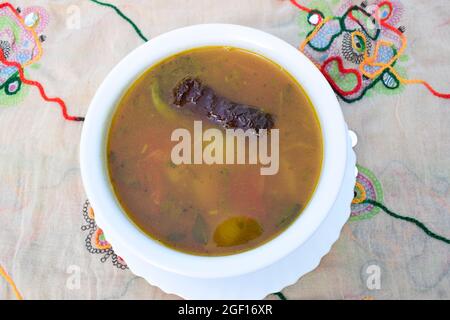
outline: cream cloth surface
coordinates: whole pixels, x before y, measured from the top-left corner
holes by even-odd
[[[10,274],[25,299],[175,299],[128,271],[116,268],[110,261],[100,262],[101,255],[90,254],[85,247],[86,232],[79,229],[86,223],[81,212],[86,199],[81,180],[79,166],[79,139],[83,123],[64,121],[57,105],[45,102],[34,87],[23,86],[22,100],[0,107],[0,263]],[[359,163],[374,172],[383,186],[385,204],[396,211],[419,219],[437,233],[450,238],[450,100],[439,99],[428,92],[423,86],[409,85],[396,95],[372,94],[353,104],[341,103],[349,127],[358,133],[359,143],[356,149]],[[365,298],[386,299],[450,298],[450,246],[430,238],[415,226],[380,213],[371,219],[347,223],[339,239],[317,269],[283,291],[289,299],[361,299]],[[65,100],[71,114],[84,116],[98,86],[113,66],[142,42],[130,26],[111,9],[88,1],[54,0],[11,1],[14,7],[40,6],[48,12],[50,22],[43,32],[46,36],[42,57],[34,66],[26,67],[26,75],[43,83],[49,96],[58,96]],[[193,24],[219,22],[246,25],[269,32],[296,46],[302,41],[299,11],[287,0],[152,0],[112,1],[140,27],[145,35],[150,38],[176,28]],[[440,91],[450,91],[450,4],[448,0],[403,0],[405,11],[399,25],[404,25],[409,42],[406,52],[410,59],[404,65],[410,78],[424,78]],[[380,270],[380,287],[375,290],[367,283],[371,265]],[[0,299],[14,299],[13,291],[0,277]],[[338,8],[340,1],[330,1],[331,8]],[[308,5],[312,1],[299,1]]]

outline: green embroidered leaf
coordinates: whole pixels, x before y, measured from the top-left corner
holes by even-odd
[[[390,89],[395,89],[399,87],[400,83],[398,79],[389,71],[385,71],[382,76],[382,81],[385,86]]]

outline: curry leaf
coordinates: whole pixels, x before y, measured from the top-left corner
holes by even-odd
[[[289,207],[284,210],[282,215],[280,219],[277,224],[277,226],[282,227],[284,227],[291,223],[299,213],[301,208],[301,205],[297,203],[292,206]]]
[[[193,228],[193,237],[195,241],[202,244],[206,244],[208,241],[208,236],[207,231],[208,227],[202,215],[198,214],[195,221]]]

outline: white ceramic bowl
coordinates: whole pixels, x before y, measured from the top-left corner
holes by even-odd
[[[120,62],[110,73],[99,88],[90,106],[83,129],[81,141],[81,170],[83,182],[89,199],[95,211],[97,222],[104,232],[106,237],[113,247],[121,248],[119,254],[126,260],[128,254],[135,256],[153,266],[169,272],[195,278],[220,278],[237,276],[256,271],[273,264],[299,247],[313,234],[323,221],[335,201],[342,184],[347,159],[348,133],[340,107],[333,91],[326,80],[312,62],[295,48],[278,38],[264,32],[243,26],[219,24],[206,24],[193,26],[175,30],[154,38],[133,51]],[[229,46],[241,48],[260,54],[273,61],[284,68],[298,81],[308,94],[318,114],[324,142],[324,161],[318,186],[310,202],[296,221],[286,230],[274,239],[259,247],[242,253],[220,257],[206,257],[187,254],[176,251],[162,245],[137,229],[129,219],[116,199],[109,180],[107,169],[106,149],[107,133],[118,102],[130,85],[145,71],[162,60],[179,52],[202,46]]]

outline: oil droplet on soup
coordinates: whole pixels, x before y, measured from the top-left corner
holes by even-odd
[[[192,254],[213,256],[233,254],[255,248],[274,238],[291,225],[310,201],[319,179],[323,153],[321,130],[315,111],[300,85],[281,67],[261,56],[241,49],[225,47],[204,47],[181,53],[167,59],[148,70],[132,84],[119,103],[110,128],[108,140],[108,166],[110,179],[116,195],[123,208],[135,225],[152,238],[171,248]],[[191,132],[194,120],[203,120],[203,129],[214,128],[225,130],[194,113],[186,112],[173,106],[173,88],[185,78],[198,79],[221,96],[238,103],[256,107],[274,117],[274,128],[279,129],[279,171],[276,175],[264,176],[260,174],[260,165],[241,164],[227,165],[185,164],[175,166],[171,160],[171,151],[176,143],[171,141],[171,134],[176,129],[185,128]]]

